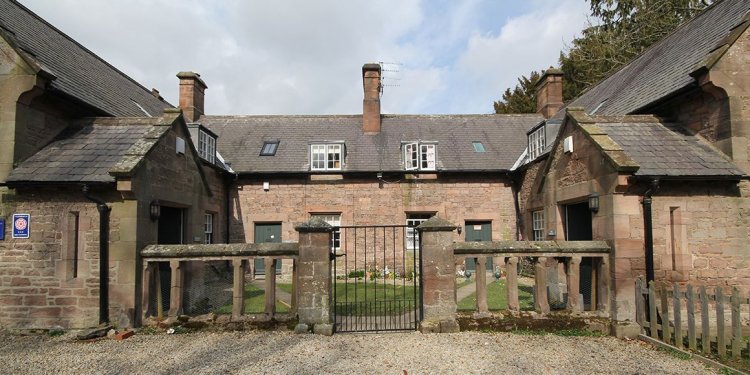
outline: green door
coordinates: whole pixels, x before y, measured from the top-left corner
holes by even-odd
[[[281,223],[255,223],[254,233],[255,243],[281,243]],[[265,263],[263,258],[255,258],[254,263],[255,275],[265,275]],[[276,261],[276,273],[280,275],[281,269],[281,261]]]
[[[466,242],[481,241],[492,241],[491,234],[492,233],[491,222],[467,221],[464,230]],[[473,258],[467,258],[465,265],[467,271],[471,271],[473,274],[476,270],[476,264]],[[488,270],[492,270],[492,257],[487,257],[486,268]]]

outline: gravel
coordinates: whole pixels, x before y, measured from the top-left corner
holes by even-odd
[[[284,331],[249,331],[243,332],[207,332],[168,335],[162,333],[153,335],[139,334],[122,341],[107,339],[91,342],[75,342],[72,333],[58,338],[44,335],[20,336],[0,332],[0,373],[14,374],[29,373],[77,374],[90,373],[124,374],[141,373],[181,373],[200,374],[241,373],[298,374],[343,373],[401,374],[446,373],[561,374],[704,374],[717,372],[694,360],[683,360],[640,341],[627,341],[609,337],[564,337],[553,335],[532,336],[507,333],[464,332],[455,334],[392,333],[384,334],[339,334],[329,337],[309,334],[299,335]]]

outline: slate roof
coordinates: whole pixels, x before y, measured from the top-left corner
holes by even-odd
[[[635,170],[635,176],[666,177],[719,177],[734,177],[738,179],[745,174],[710,145],[689,133],[680,124],[664,123],[654,116],[589,116],[573,113],[572,115],[582,128],[619,167]]]
[[[153,96],[150,91],[114,67],[14,0],[0,0],[0,32],[23,54],[56,78],[51,82],[50,89],[59,91],[86,103],[98,109],[102,115],[119,116],[145,116],[144,109],[151,116],[160,116],[165,108],[172,108],[170,104]]]
[[[347,150],[342,172],[371,172],[404,171],[401,153],[402,142],[419,141],[437,141],[437,170],[442,171],[496,171],[509,170],[526,146],[526,131],[543,120],[542,116],[535,114],[520,115],[383,115],[381,132],[373,135],[362,133],[362,115],[340,116],[202,116],[200,122],[218,135],[217,146],[221,154],[228,155],[233,169],[239,173],[302,173],[310,171],[310,144],[343,141]],[[264,141],[280,140],[276,156],[258,156]],[[473,141],[481,141],[486,149],[484,153],[474,152]]]
[[[695,84],[695,79],[689,74],[707,64],[717,56],[708,56],[713,52],[722,52],[716,49],[734,41],[727,38],[733,29],[746,21],[750,5],[749,0],[726,0],[717,2],[680,27],[671,34],[654,44],[638,57],[622,68],[603,80],[570,103],[569,107],[583,107],[588,114],[601,104],[595,114],[600,115],[621,115],[635,113],[646,106]],[[564,111],[557,113],[556,118],[562,118]]]
[[[109,172],[117,167],[121,171],[127,166],[134,167],[151,146],[170,127],[166,126],[154,126],[161,124],[163,120],[160,116],[153,118],[93,118],[81,120],[62,133],[56,140],[23,162],[11,172],[7,179],[8,183],[31,182],[114,182],[115,178]]]

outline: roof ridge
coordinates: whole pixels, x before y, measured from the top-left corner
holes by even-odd
[[[65,33],[16,0],[11,0],[12,3],[35,18],[40,21],[65,38],[99,61],[139,87],[149,95],[153,95],[150,90],[134,79],[120,70],[80,43]],[[174,107],[172,104],[161,98],[162,102],[170,106]],[[104,109],[98,108],[102,110]]]

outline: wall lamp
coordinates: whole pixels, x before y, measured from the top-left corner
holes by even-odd
[[[595,191],[588,196],[588,204],[589,210],[593,213],[597,213],[599,209],[599,196]]]
[[[161,207],[158,200],[155,200],[150,203],[149,210],[151,220],[155,221],[159,219],[160,215]]]

